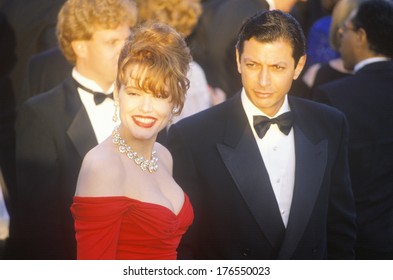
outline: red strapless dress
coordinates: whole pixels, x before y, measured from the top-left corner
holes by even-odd
[[[126,197],[119,196],[111,197],[81,197],[75,196],[71,208],[75,223],[77,246],[77,258],[94,260],[99,259],[141,259],[139,260],[152,259],[156,260],[163,259],[177,259],[177,248],[183,235],[191,224],[194,217],[193,210],[187,195],[185,195],[185,200],[181,210],[177,215],[167,208],[158,204],[148,203]]]

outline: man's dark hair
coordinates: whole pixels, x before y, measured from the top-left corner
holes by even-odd
[[[370,50],[374,51],[376,54],[380,54],[393,59],[393,4],[392,0],[370,0],[362,3],[359,7],[355,15],[351,20],[355,30],[364,29],[367,35],[367,39]]]
[[[298,21],[292,16],[279,10],[271,10],[269,11],[263,11],[259,12],[245,21],[240,30],[236,47],[240,56],[243,52],[244,42],[253,38],[259,42],[270,43],[279,40],[285,40],[291,44],[293,51],[293,57],[295,61],[295,68],[300,58],[306,53],[305,44],[305,37],[302,29]]]

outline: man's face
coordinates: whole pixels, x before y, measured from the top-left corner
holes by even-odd
[[[274,2],[276,7],[275,8],[287,13],[289,13],[297,2],[301,2],[305,0],[274,0]]]
[[[244,48],[241,56],[236,50],[238,70],[241,75],[243,86],[248,97],[256,107],[269,116],[274,116],[283,104],[285,97],[291,87],[293,80],[298,78],[304,66],[306,59],[305,55],[300,59],[296,68],[294,59],[292,55],[293,51],[292,47],[289,42],[282,40],[275,41],[270,43],[262,43],[252,38],[244,43]]]
[[[350,18],[351,20],[352,16],[350,16],[339,30],[341,38],[340,40],[340,44],[339,51],[343,60],[344,64],[344,67],[349,70],[353,70],[357,62],[356,55],[356,49],[357,31],[355,31],[352,24]]]
[[[114,29],[103,29],[95,32],[93,35],[91,40],[85,41],[86,47],[86,54],[83,61],[84,65],[84,69],[89,73],[84,74],[89,78],[92,79],[99,84],[104,84],[108,85],[113,83],[115,81],[117,72],[117,64],[120,52],[126,40],[131,34],[129,26],[127,24],[123,24]]]

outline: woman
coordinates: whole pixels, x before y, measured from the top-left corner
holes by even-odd
[[[172,178],[172,157],[167,149],[155,141],[159,131],[165,128],[173,116],[181,112],[189,83],[187,77],[191,56],[183,38],[173,29],[165,24],[143,25],[135,30],[120,54],[114,95],[116,107],[114,119],[119,109],[120,125],[114,129],[113,135],[90,151],[85,158],[79,175],[76,193],[71,210],[75,220],[78,259],[176,259],[176,250],[181,238],[193,220],[193,211],[187,196]]]

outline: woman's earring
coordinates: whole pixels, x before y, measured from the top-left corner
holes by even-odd
[[[113,122],[117,123],[118,121],[118,103],[116,100],[114,104],[115,108],[114,114],[112,118]]]
[[[172,114],[177,114],[179,112],[179,108],[178,107],[174,107],[172,110]]]

